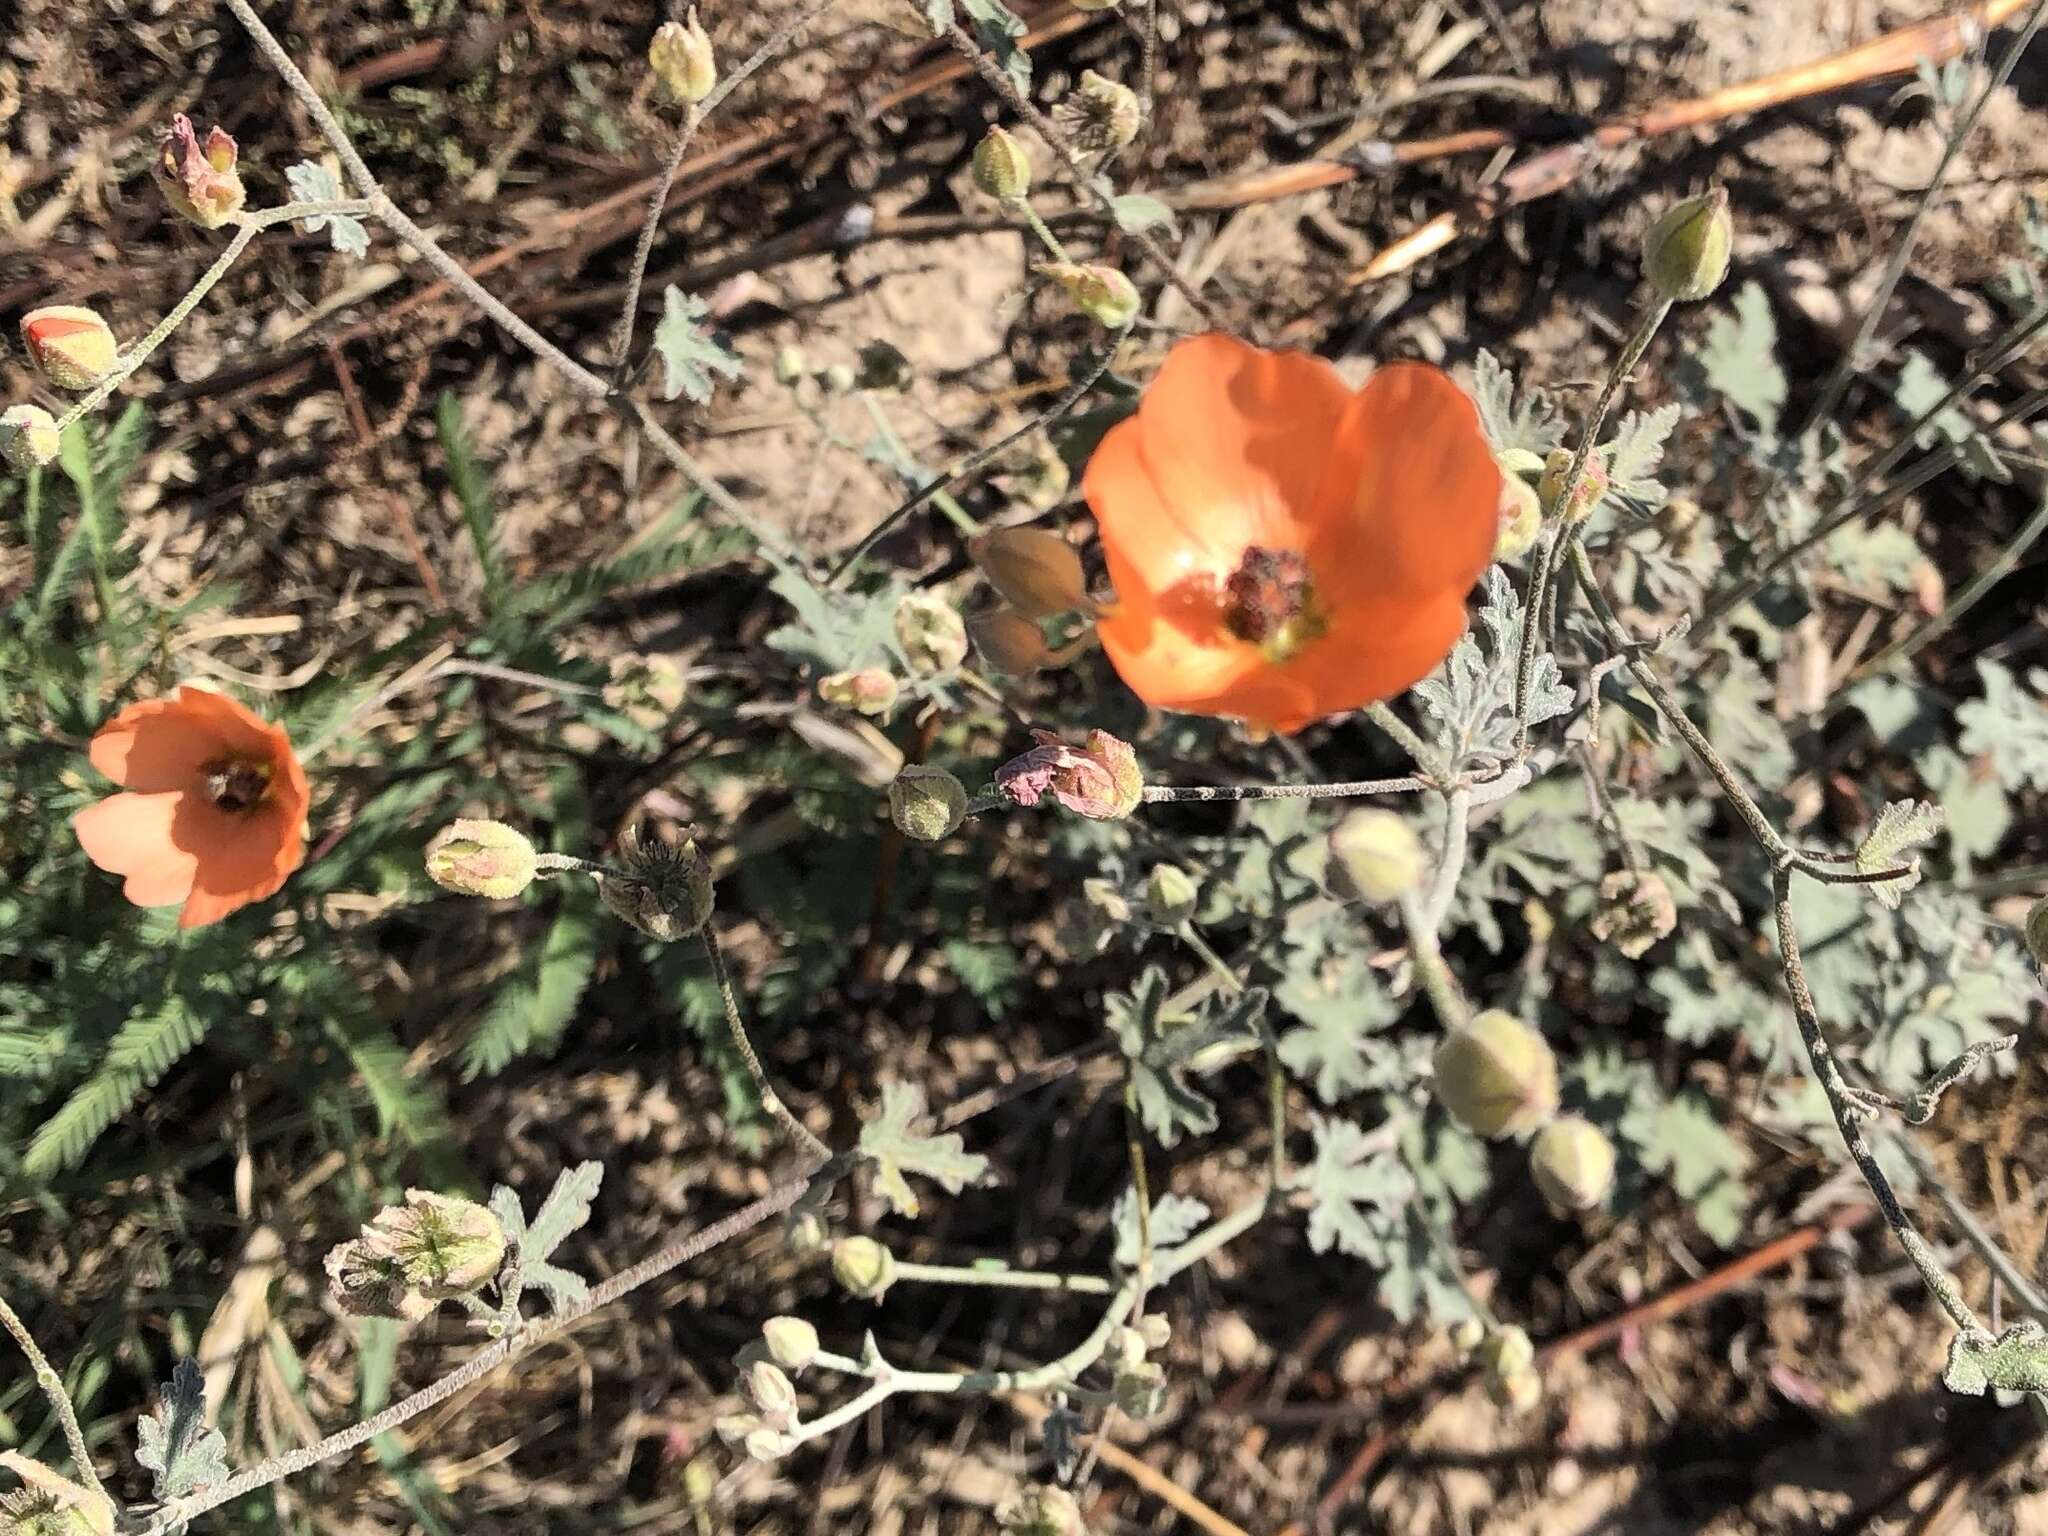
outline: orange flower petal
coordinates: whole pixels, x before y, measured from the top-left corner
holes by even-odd
[[[128,706],[93,737],[88,754],[93,767],[112,781],[143,794],[189,790],[199,783],[202,766],[227,750],[224,740],[210,724],[171,699],[156,699]]]
[[[73,817],[73,828],[87,857],[102,870],[126,877],[123,894],[136,905],[148,907],[173,905],[185,900],[192,891],[200,862],[195,852],[177,845],[172,830],[187,796],[177,793],[124,793],[110,796]]]
[[[1377,369],[1347,410],[1311,516],[1317,532],[1307,554],[1334,606],[1386,594],[1429,596],[1455,588],[1462,599],[1491,559],[1498,532],[1500,476],[1472,402],[1448,376],[1428,364],[1396,363]]]

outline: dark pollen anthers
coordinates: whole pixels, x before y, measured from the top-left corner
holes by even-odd
[[[267,765],[246,759],[224,759],[204,765],[207,795],[216,807],[232,814],[243,814],[251,811],[261,804],[269,788],[270,771]]]
[[[1289,631],[1300,628],[1313,612],[1313,594],[1306,561],[1299,552],[1250,546],[1224,586],[1223,625],[1240,640],[1263,646],[1273,643]]]

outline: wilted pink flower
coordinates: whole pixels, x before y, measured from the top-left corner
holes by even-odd
[[[201,143],[188,116],[177,113],[159,145],[152,172],[167,201],[180,214],[206,230],[216,229],[243,208],[246,193],[237,169],[238,147],[235,140],[216,124]]]
[[[1099,728],[1090,733],[1084,748],[1071,747],[1049,732],[1033,731],[1037,746],[1006,764],[996,774],[997,787],[1006,798],[1019,806],[1034,806],[1049,791],[1063,807],[1091,820],[1121,819],[1130,815],[1143,800],[1143,781],[1133,748]]]

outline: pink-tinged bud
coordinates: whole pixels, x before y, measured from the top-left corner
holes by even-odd
[[[1131,324],[1140,310],[1142,301],[1133,282],[1118,269],[1104,265],[1066,262],[1047,262],[1037,268],[1039,274],[1058,282],[1078,308],[1108,329],[1121,329]]]
[[[1598,506],[1609,490],[1610,477],[1605,461],[1597,450],[1589,455],[1567,504],[1564,497],[1565,480],[1575,454],[1570,450],[1560,448],[1550,454],[1537,487],[1543,511],[1573,525],[1585,521]]]
[[[61,445],[61,435],[54,420],[47,411],[33,404],[19,404],[0,412],[0,456],[12,467],[22,470],[48,465],[56,459]]]
[[[1132,814],[1143,800],[1143,778],[1132,747],[1103,730],[1091,731],[1084,748],[1071,747],[1049,732],[1033,732],[1039,745],[998,769],[995,779],[1000,793],[1016,805],[1031,807],[1049,792],[1065,808],[1091,820],[1123,819]]]
[[[26,313],[20,323],[21,334],[32,361],[46,380],[60,388],[81,392],[92,389],[115,370],[119,348],[106,321],[90,308],[75,306],[46,306]]]
[[[216,124],[202,142],[188,117],[179,113],[160,142],[151,171],[167,202],[183,216],[203,229],[215,230],[242,210],[247,196],[237,169],[238,147],[235,140]]]
[[[425,871],[436,884],[461,894],[503,900],[517,896],[533,882],[537,873],[537,853],[530,840],[510,826],[492,820],[466,819],[454,821],[435,835],[425,850]]]
[[[879,718],[889,714],[900,696],[900,686],[893,674],[882,668],[868,668],[832,674],[818,681],[817,691],[820,698],[827,703],[853,710],[863,715]]]

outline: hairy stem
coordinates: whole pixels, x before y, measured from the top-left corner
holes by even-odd
[[[43,1353],[23,1321],[4,1299],[0,1299],[0,1326],[11,1336],[27,1358],[33,1375],[57,1419],[70,1455],[81,1481],[93,1492],[103,1497],[109,1497],[92,1462],[84,1433],[61,1377]]]
[[[821,1162],[830,1156],[830,1149],[790,1111],[773,1085],[751,1043],[713,925],[707,922],[699,934],[720,997],[729,1039],[739,1055],[766,1111],[809,1157]]]

